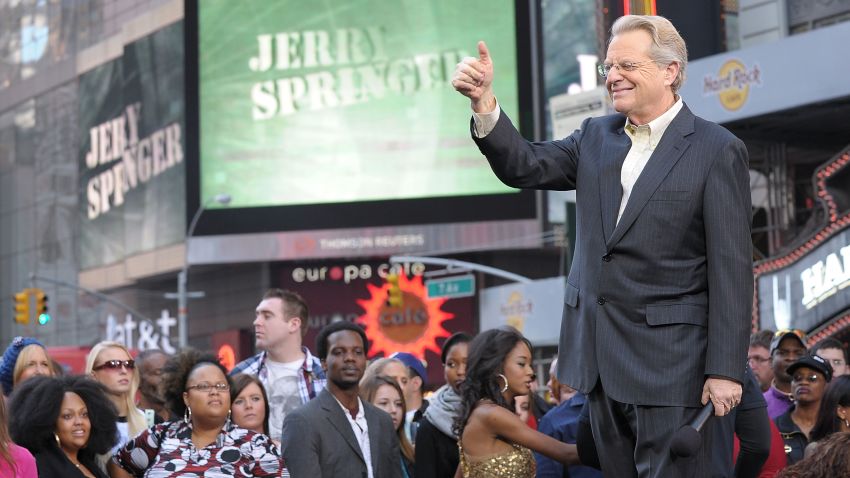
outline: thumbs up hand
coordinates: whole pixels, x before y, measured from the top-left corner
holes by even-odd
[[[492,89],[493,73],[493,63],[486,45],[482,40],[478,42],[478,58],[472,57],[466,57],[457,65],[451,82],[456,91],[471,99],[471,108],[477,113],[488,113],[494,111],[496,104]]]

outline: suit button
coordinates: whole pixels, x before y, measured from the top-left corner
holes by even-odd
[[[605,262],[610,262],[612,258],[610,253],[606,253],[606,254],[602,256],[602,260]]]
[[[603,305],[606,303],[606,299],[604,297],[600,296],[598,296],[597,299],[597,304],[599,305]]]

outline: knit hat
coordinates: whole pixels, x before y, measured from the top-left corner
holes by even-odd
[[[427,375],[424,362],[414,355],[406,352],[397,352],[392,354],[389,358],[396,359],[400,361],[415,372],[419,376],[422,381],[423,385],[427,385]]]
[[[0,362],[0,384],[2,387],[4,395],[9,396],[13,388],[13,374],[18,357],[22,349],[29,345],[35,344],[44,347],[37,339],[30,337],[25,337],[17,336],[12,341],[5,351]]]

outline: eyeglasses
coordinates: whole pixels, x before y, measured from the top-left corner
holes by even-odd
[[[812,375],[805,376],[799,375],[795,375],[792,377],[792,381],[795,382],[801,382],[804,380],[808,381],[810,383],[814,383],[818,382],[819,378],[817,374],[810,374]]]
[[[100,365],[96,366],[91,369],[94,371],[99,371],[104,369],[115,370],[120,370],[122,367],[132,371],[135,367],[135,361],[131,359],[132,360],[113,360],[107,361]]]
[[[215,384],[211,384],[206,382],[203,382],[198,384],[186,387],[186,391],[194,389],[200,392],[205,393],[209,393],[214,390],[220,392],[225,392],[230,390],[230,386],[228,383],[220,382]]]
[[[599,64],[597,67],[597,71],[599,75],[603,78],[607,78],[611,70],[615,68],[619,71],[631,72],[634,71],[641,66],[648,63],[653,63],[653,61],[649,60],[651,61],[635,62],[625,61],[621,63],[605,64]]]

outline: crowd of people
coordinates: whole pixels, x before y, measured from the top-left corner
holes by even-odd
[[[145,351],[134,357],[121,343],[101,341],[89,351],[83,375],[68,375],[50,357],[45,347],[35,338],[16,337],[7,348],[0,363],[0,380],[6,400],[0,400],[0,476],[31,477],[223,476],[364,477],[436,478],[441,477],[602,477],[585,395],[557,380],[557,358],[551,362],[545,394],[539,389],[531,343],[513,328],[490,329],[474,336],[459,331],[444,340],[440,357],[446,384],[427,394],[428,372],[423,360],[404,351],[368,362],[369,340],[361,326],[345,321],[332,323],[319,331],[314,354],[302,342],[309,308],[297,293],[275,289],[266,292],[256,310],[254,325],[259,353],[227,371],[214,355],[187,348],[170,357],[161,351]],[[807,351],[808,338],[800,330],[761,331],[751,336],[743,398],[732,414],[716,418],[718,431],[704,447],[712,449],[714,477],[766,477],[847,476],[850,472],[850,377],[844,345],[828,339]]]

